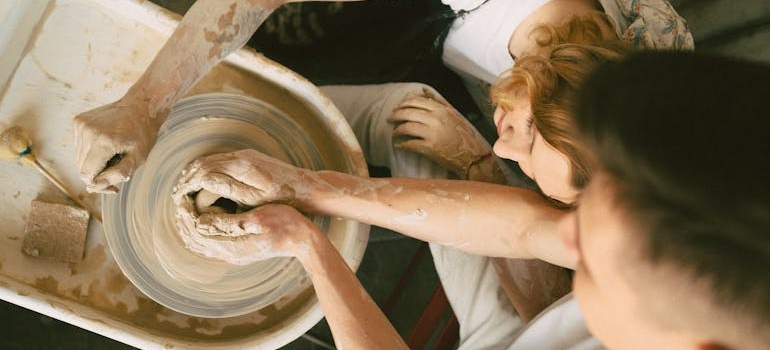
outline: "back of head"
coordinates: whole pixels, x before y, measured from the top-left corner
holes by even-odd
[[[541,23],[532,27],[528,35],[529,39],[536,45],[531,46],[527,55],[531,55],[548,56],[553,49],[563,44],[575,44],[588,45],[611,41],[619,40],[610,19],[602,11],[590,11],[581,15],[573,15],[571,16],[561,15],[557,18],[567,18],[560,21],[556,24]]]
[[[575,111],[575,122],[584,145],[596,158],[596,165],[610,176],[617,188],[616,203],[622,207],[640,240],[641,258],[655,266],[673,266],[684,272],[682,285],[683,293],[702,293],[714,309],[714,315],[688,315],[687,302],[654,316],[679,327],[703,334],[719,335],[727,345],[752,347],[770,344],[770,179],[770,160],[770,67],[721,57],[681,52],[645,52],[603,66],[588,78],[581,90]]]

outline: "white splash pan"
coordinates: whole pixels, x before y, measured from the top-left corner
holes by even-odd
[[[40,161],[94,209],[100,206],[98,196],[87,194],[77,176],[71,121],[77,114],[113,101],[120,97],[141,74],[177,24],[179,17],[145,0],[5,0],[0,4],[0,126],[20,125],[29,131]],[[5,161],[0,166],[0,291],[2,299],[139,348],[229,348],[274,349],[296,339],[323,317],[311,288],[304,298],[283,302],[250,314],[233,318],[211,319],[192,317],[169,310],[148,299],[125,278],[110,254],[101,225],[91,220],[84,259],[80,264],[65,264],[26,257],[21,252],[25,222],[34,199],[65,203],[65,197],[34,169]],[[267,101],[291,116],[307,130],[313,130],[314,139],[330,169],[366,176],[366,165],[355,137],[339,111],[314,85],[286,68],[252,51],[240,50],[214,69],[189,93],[226,92],[243,94]],[[355,233],[351,236],[334,242],[354,270],[359,266],[368,237],[368,226],[353,222],[345,222]]]

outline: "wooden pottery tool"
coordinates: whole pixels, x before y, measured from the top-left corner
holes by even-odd
[[[30,165],[38,170],[59,189],[80,207],[89,211],[87,206],[79,199],[70,193],[68,189],[55,177],[39,163],[36,157],[26,130],[19,126],[14,126],[7,129],[0,134],[0,160],[19,161],[25,165]],[[98,221],[102,221],[101,216],[97,213],[90,214]]]

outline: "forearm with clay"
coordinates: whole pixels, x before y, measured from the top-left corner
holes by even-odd
[[[173,105],[207,72],[227,55],[243,46],[257,28],[281,1],[227,0],[199,0],[192,6],[175,31],[140,78],[119,101],[79,114],[73,121],[77,161],[80,179],[86,184],[88,192],[115,193],[119,184],[128,180],[136,169],[142,165],[155,143],[158,131]]]
[[[295,167],[253,150],[242,150],[235,152],[211,155],[200,158],[188,166],[175,190],[174,198],[182,213],[188,215],[202,235],[210,225],[206,215],[201,213],[201,208],[193,209],[196,194],[209,192],[215,195],[200,203],[207,206],[215,196],[224,197],[248,209],[267,203],[286,203],[306,212],[347,218],[386,228],[426,241],[450,246],[478,255],[518,258],[537,258],[570,268],[574,263],[561,242],[556,227],[564,212],[552,207],[536,192],[521,188],[470,181],[402,178],[369,178],[331,171],[314,171]],[[242,230],[236,225],[232,225],[237,231]]]
[[[240,265],[275,257],[294,257],[300,262],[312,281],[317,296],[338,347],[356,349],[407,349],[406,345],[382,312],[363,287],[338,251],[320,228],[293,207],[277,204],[266,204],[238,214],[217,213],[210,216],[216,230],[200,231],[183,218],[177,222],[181,237],[187,243],[187,248],[206,257]],[[179,207],[178,215],[192,209]]]
[[[363,287],[360,282],[328,239],[320,230],[315,230],[310,238],[312,248],[307,250],[306,254],[299,255],[298,258],[310,277],[337,346],[341,349],[408,349],[402,338]]]
[[[154,125],[160,126],[173,105],[198,81],[218,63],[231,53],[243,47],[256,30],[274,10],[286,1],[277,0],[197,0],[185,15],[177,28],[141,77],[129,90],[120,102],[127,104],[142,104],[147,106],[150,118],[160,119]]]
[[[305,211],[349,218],[396,231],[421,240],[449,246],[478,255],[514,258],[538,258],[561,266],[572,267],[574,263],[570,255],[563,248],[557,230],[557,223],[563,212],[548,205],[539,194],[526,189],[476,182],[449,180],[396,178],[380,179],[362,178],[331,171],[322,171],[314,174],[335,191],[319,191],[303,198],[297,198],[298,207]]]

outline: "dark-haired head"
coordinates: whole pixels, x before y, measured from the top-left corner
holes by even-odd
[[[723,347],[758,348],[770,342],[770,66],[711,55],[679,52],[642,52],[622,60],[605,64],[588,78],[579,94],[574,115],[578,135],[611,189],[613,206],[621,212],[637,247],[636,261],[650,268],[627,273],[629,281],[641,290],[643,310],[647,317],[674,329],[694,335],[714,335],[713,342]],[[677,280],[668,282],[658,278],[664,275]]]

